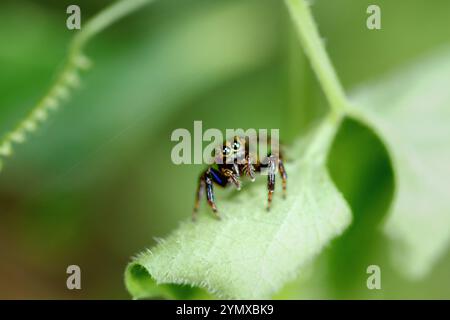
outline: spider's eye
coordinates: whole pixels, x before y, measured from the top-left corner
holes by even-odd
[[[239,142],[235,141],[233,144],[233,148],[235,151],[239,150],[241,146]]]
[[[222,151],[223,155],[227,156],[231,154],[231,150],[228,146],[224,146]]]

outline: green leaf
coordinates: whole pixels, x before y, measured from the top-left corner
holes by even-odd
[[[416,63],[387,77],[378,83],[368,85],[358,90],[354,97],[355,108],[351,111],[354,117],[370,125],[378,134],[384,142],[390,155],[394,171],[396,188],[390,214],[383,228],[385,233],[392,243],[391,254],[394,263],[401,272],[413,278],[418,278],[427,274],[435,262],[447,250],[450,237],[450,151],[449,145],[450,129],[450,51],[447,49]]]
[[[338,124],[328,118],[323,124],[295,147],[289,156],[292,160],[286,167],[289,175],[287,199],[282,200],[280,189],[276,191],[272,211],[266,212],[267,194],[263,176],[258,179],[260,183],[245,186],[241,192],[232,191],[228,194],[218,197],[218,207],[223,217],[221,221],[215,221],[206,205],[197,222],[186,221],[182,223],[178,229],[152,249],[141,254],[127,267],[125,278],[127,289],[134,298],[162,296],[179,299],[180,294],[173,290],[168,290],[167,284],[187,285],[203,288],[218,297],[225,298],[259,299],[268,298],[288,281],[295,278],[301,268],[323,249],[333,238],[340,234],[350,224],[351,216],[348,206],[332,182],[325,167],[325,158]],[[190,214],[190,208],[186,207],[186,215]]]

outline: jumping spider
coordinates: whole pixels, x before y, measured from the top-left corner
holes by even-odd
[[[218,156],[215,159],[214,164],[209,166],[200,176],[196,196],[192,219],[196,220],[196,213],[199,207],[201,199],[206,189],[207,201],[217,219],[220,219],[214,198],[213,183],[223,188],[232,183],[239,191],[241,187],[240,176],[248,176],[252,182],[255,181],[255,173],[259,173],[266,172],[268,179],[267,188],[268,186],[268,203],[267,210],[270,210],[275,184],[275,176],[277,167],[282,180],[283,197],[285,199],[287,175],[283,164],[281,150],[276,157],[269,149],[267,156],[262,159],[252,154],[249,149],[249,138],[237,136],[224,142]]]

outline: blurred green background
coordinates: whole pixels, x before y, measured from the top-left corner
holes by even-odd
[[[14,156],[7,159],[0,175],[0,298],[129,298],[123,284],[124,268],[132,255],[155,244],[154,237],[163,237],[191,214],[197,178],[202,166],[176,166],[170,161],[171,133],[176,128],[193,129],[193,120],[202,120],[204,128],[279,128],[282,140],[288,143],[311,127],[326,110],[326,102],[296,38],[283,2],[278,0],[161,0],[120,21],[96,37],[88,46],[87,53],[94,62],[93,68],[83,76],[82,87],[24,144],[16,147]],[[393,188],[392,171],[384,148],[371,132],[355,122],[346,121],[336,140],[329,158],[329,167],[334,180],[350,204],[354,214],[354,224],[324,251],[303,278],[286,286],[277,298],[450,298],[450,254],[442,258],[431,274],[417,282],[410,282],[392,269],[387,259],[385,240],[378,229],[388,208]],[[449,27],[450,2],[446,0],[384,0],[315,0],[312,8],[330,56],[347,91],[450,42]],[[73,1],[2,0],[0,7],[0,135],[9,132],[47,90],[63,61],[74,32],[66,28],[66,9]],[[382,290],[375,292],[366,289],[366,268],[369,263],[382,266]],[[372,32],[366,28],[366,7],[377,3],[382,9],[382,30]],[[66,267],[72,264],[80,265],[82,272],[82,291],[66,289]],[[76,1],[82,11],[82,23],[109,4],[106,0]]]

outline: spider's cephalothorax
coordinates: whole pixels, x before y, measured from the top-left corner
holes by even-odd
[[[240,191],[241,185],[240,177],[245,176],[249,177],[253,183],[255,179],[255,174],[264,172],[268,178],[268,204],[267,208],[269,211],[272,200],[272,196],[275,186],[275,177],[277,170],[282,178],[283,197],[285,197],[287,175],[283,164],[281,152],[273,152],[269,149],[266,156],[261,158],[255,153],[251,151],[249,138],[239,137],[235,137],[224,142],[220,151],[215,159],[215,163],[207,168],[200,176],[198,186],[193,214],[193,218],[195,221],[196,213],[199,207],[200,201],[205,191],[208,204],[212,209],[216,217],[220,219],[214,199],[213,183],[222,187],[232,184]],[[256,144],[260,143],[256,140]]]

